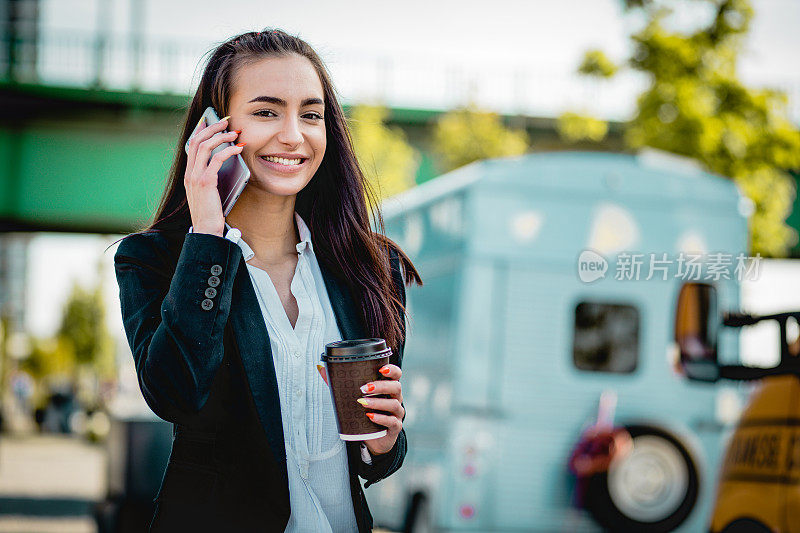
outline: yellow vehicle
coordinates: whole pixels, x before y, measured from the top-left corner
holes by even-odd
[[[682,370],[689,379],[712,382],[720,380],[758,380],[747,405],[728,443],[718,482],[717,495],[709,529],[713,533],[800,532],[800,356],[800,338],[797,334],[797,325],[800,321],[800,311],[760,316],[731,313],[720,314],[717,310],[716,291],[712,285],[686,282],[681,288],[676,309],[675,324],[675,340],[679,349]],[[780,362],[774,367],[766,368],[719,364],[716,338],[721,326],[739,328],[757,324],[765,321],[775,321],[779,326],[781,341]]]

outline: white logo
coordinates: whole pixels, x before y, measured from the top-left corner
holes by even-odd
[[[591,250],[584,250],[580,255],[578,259],[578,274],[581,281],[585,283],[590,283],[605,277],[605,274],[608,269],[608,262],[603,256]]]

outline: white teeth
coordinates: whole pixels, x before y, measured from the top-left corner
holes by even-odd
[[[262,158],[271,162],[275,162],[284,165],[297,165],[301,163],[302,159],[288,159],[279,157],[271,156],[266,156]]]

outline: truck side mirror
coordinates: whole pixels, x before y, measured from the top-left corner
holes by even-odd
[[[681,366],[688,379],[712,382],[719,380],[720,374],[717,357],[717,332],[719,323],[716,292],[712,285],[701,283],[684,283],[680,290],[675,313],[675,341],[679,349]]]

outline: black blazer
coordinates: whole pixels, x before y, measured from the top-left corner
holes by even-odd
[[[148,405],[159,417],[174,424],[172,451],[156,501],[151,531],[284,531],[290,515],[287,469],[278,390],[268,334],[240,247],[231,241],[212,235],[177,232],[133,234],[122,241],[114,258],[124,326],[135,361],[140,388]],[[352,500],[360,533],[372,530],[372,519],[358,476],[367,480],[365,488],[399,469],[406,453],[406,437],[403,430],[391,452],[372,457],[372,466],[362,462],[358,442],[346,442]],[[365,328],[347,286],[320,266],[337,323],[344,339],[365,338]],[[391,256],[392,275],[405,304],[405,291],[396,253]],[[403,345],[391,357],[392,363],[401,366]]]

